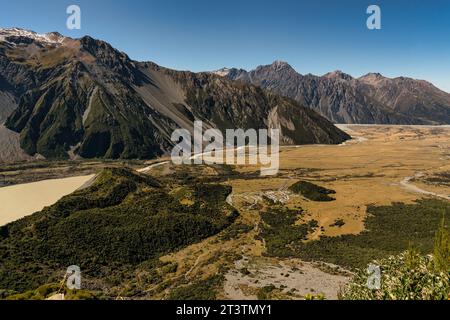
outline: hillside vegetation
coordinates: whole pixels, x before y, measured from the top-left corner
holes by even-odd
[[[231,224],[238,215],[225,201],[232,187],[215,184],[200,183],[195,180],[184,179],[182,187],[185,193],[189,194],[190,201],[186,204],[173,195],[172,189],[181,187],[174,181],[159,181],[151,177],[135,173],[128,169],[111,168],[101,171],[93,185],[63,198],[54,205],[38,213],[0,228],[0,289],[4,295],[35,289],[44,284],[61,280],[68,266],[77,264],[81,268],[85,285],[93,290],[108,292],[108,288],[120,285],[124,280],[134,277],[139,270],[142,284],[158,281],[153,271],[159,256],[196,242],[215,234]]]
[[[300,226],[297,222],[301,215],[300,211],[297,216],[297,220],[287,209],[277,215],[277,219],[267,219],[267,213],[262,214],[263,221],[270,225],[270,233],[263,227],[260,234],[265,240],[269,255],[284,257],[296,257],[310,261],[324,261],[352,269],[365,267],[373,260],[399,254],[412,245],[421,253],[426,254],[432,253],[434,245],[434,238],[443,214],[447,222],[450,218],[450,203],[443,201],[428,199],[421,200],[414,204],[396,203],[390,206],[368,206],[368,215],[365,221],[365,231],[357,235],[345,235],[337,237],[321,237],[319,240],[304,242],[305,232],[314,229],[314,221]],[[448,226],[444,227],[448,230]]]

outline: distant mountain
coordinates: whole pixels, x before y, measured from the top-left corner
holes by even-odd
[[[391,79],[378,74],[372,73],[359,78],[355,78],[340,71],[331,72],[323,76],[305,75],[298,74],[287,62],[277,61],[270,65],[260,66],[250,72],[240,69],[223,69],[213,72],[232,80],[240,80],[294,99],[301,104],[308,106],[326,117],[331,121],[335,123],[378,124],[450,124],[450,94],[442,91],[425,81],[402,77]]]
[[[224,130],[228,128],[280,128],[282,144],[299,144],[314,143],[339,144],[350,137],[309,108],[304,107],[292,100],[249,84],[238,83],[210,73],[181,72],[167,69],[150,62],[141,63],[132,60],[124,53],[120,52],[107,43],[87,36],[80,39],[71,39],[56,33],[42,35],[19,29],[0,29],[0,123],[7,119],[4,126],[20,134],[20,146],[30,155],[39,154],[48,158],[84,157],[127,158],[151,158],[166,153],[174,143],[169,140],[173,130],[180,127],[192,130],[194,119],[203,120],[207,127],[214,127]]]

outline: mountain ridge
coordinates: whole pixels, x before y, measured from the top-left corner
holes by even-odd
[[[313,109],[335,123],[360,124],[450,124],[450,94],[439,89],[429,82],[405,77],[387,78],[378,73],[369,73],[357,78],[338,70],[321,76],[300,74],[286,62],[276,61],[272,64],[259,66],[250,71],[234,68],[221,69],[212,73],[226,77],[231,80],[238,80],[253,84],[293,99],[300,103]]]
[[[250,84],[242,84],[208,73],[195,73],[168,69],[151,62],[136,62],[106,42],[87,36],[77,39],[51,34],[42,35],[16,29],[1,29],[0,34],[0,92],[0,98],[11,94],[14,103],[9,104],[13,110],[6,118],[5,127],[20,134],[20,146],[30,155],[39,154],[47,158],[81,157],[86,158],[152,158],[166,154],[174,144],[170,139],[171,133],[178,128],[192,129],[194,120],[203,120],[207,127],[215,127],[219,129],[280,128],[282,144],[328,143],[337,144],[351,138],[326,119],[288,98],[269,92]]]

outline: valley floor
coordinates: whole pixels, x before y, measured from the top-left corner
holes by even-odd
[[[317,226],[307,237],[306,242],[319,239],[324,236],[336,237],[341,235],[358,234],[363,231],[369,205],[381,206],[399,203],[411,204],[418,199],[438,197],[444,201],[450,200],[450,127],[390,126],[345,125],[340,127],[351,134],[354,139],[342,145],[283,147],[280,154],[280,174],[274,177],[259,177],[258,167],[240,166],[234,169],[238,174],[229,176],[223,183],[232,186],[233,192],[226,201],[240,211],[240,215],[235,224],[237,231],[226,230],[201,242],[160,258],[164,263],[177,265],[176,272],[164,274],[164,282],[148,289],[145,297],[154,299],[165,298],[170,290],[182,284],[194,285],[215,275],[226,266],[222,289],[217,298],[240,299],[271,298],[302,299],[308,294],[324,294],[327,299],[336,299],[341,288],[348,280],[351,272],[330,264],[272,257],[268,255],[265,240],[260,237],[261,212],[265,207],[265,198],[281,203],[288,209],[303,209],[304,213],[297,223],[302,224],[316,220]],[[334,202],[314,202],[290,191],[288,187],[300,180],[308,181],[336,191]],[[142,172],[156,176],[163,176],[173,171],[173,165],[167,162],[154,167],[150,163]],[[8,197],[6,188],[0,188],[0,197]],[[87,175],[83,181],[77,179],[77,187],[89,179]],[[216,175],[212,169],[205,174]],[[0,222],[10,222],[2,216]],[[134,163],[135,168],[146,165]],[[3,170],[3,175],[8,176],[8,170]]]
[[[191,281],[214,275],[222,265],[230,265],[220,297],[230,299],[253,299],[268,289],[271,298],[301,299],[307,294],[323,293],[328,299],[335,299],[351,274],[347,271],[329,264],[304,262],[297,259],[267,258],[265,242],[259,236],[260,215],[265,197],[281,202],[288,208],[301,208],[307,212],[297,224],[315,220],[319,224],[313,233],[308,235],[308,241],[316,240],[323,236],[336,236],[361,233],[364,229],[364,223],[369,205],[382,206],[397,203],[413,204],[417,199],[439,197],[445,201],[450,195],[450,127],[390,126],[354,126],[348,125],[343,127],[354,139],[342,145],[334,146],[303,146],[282,148],[280,156],[280,176],[260,178],[251,166],[238,167],[239,175],[228,179],[226,183],[233,187],[233,193],[227,200],[242,213],[237,222],[254,227],[248,232],[228,241],[220,240],[221,234],[162,258],[167,262],[177,263],[178,268],[175,278],[185,275]],[[336,191],[334,202],[318,202],[310,201],[289,191],[288,187],[298,180],[306,180]],[[153,173],[164,170],[159,166]],[[335,221],[342,221],[336,226]]]

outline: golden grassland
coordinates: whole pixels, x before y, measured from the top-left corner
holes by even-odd
[[[280,153],[280,170],[277,176],[260,177],[258,166],[245,165],[232,168],[222,183],[232,186],[233,192],[227,201],[238,210],[240,215],[235,223],[247,226],[248,230],[226,238],[228,230],[159,259],[164,263],[158,271],[165,281],[147,290],[148,298],[157,299],[166,298],[172,289],[206,279],[226,269],[223,290],[218,294],[218,298],[234,299],[255,298],[267,284],[275,284],[278,289],[271,291],[271,298],[302,299],[306,294],[325,293],[328,298],[335,298],[339,289],[348,278],[346,271],[336,271],[333,266],[320,266],[295,259],[280,259],[266,256],[265,242],[260,237],[261,212],[267,207],[264,197],[279,201],[289,208],[305,210],[299,224],[315,219],[319,227],[308,235],[308,241],[315,240],[323,236],[335,236],[360,233],[363,229],[368,205],[387,205],[397,202],[411,203],[425,197],[433,197],[432,193],[443,196],[450,196],[450,127],[384,126],[348,126],[342,127],[355,139],[342,145],[319,145],[282,147]],[[65,163],[31,167],[27,164],[12,166],[2,171],[4,181],[10,184],[40,180],[42,176],[54,178],[78,173],[89,174],[104,166],[125,164],[95,161],[85,161],[69,166]],[[175,166],[169,163],[153,165],[169,159],[160,159],[148,162],[137,161],[126,164],[137,169],[147,165],[145,172],[156,177],[189,170],[206,178],[216,179],[221,176],[220,168],[213,166]],[[331,202],[314,202],[290,191],[288,187],[301,179],[336,191]],[[179,200],[188,206],[191,201],[187,195]],[[182,190],[175,189],[171,192],[182,194]],[[172,270],[168,265],[177,265],[176,270]],[[337,220],[344,222],[335,226]],[[30,180],[30,170],[34,177]]]
[[[318,239],[321,235],[334,236],[349,234],[357,234],[364,230],[364,221],[367,205],[388,205],[395,202],[411,203],[415,200],[430,196],[409,190],[401,182],[420,173],[420,178],[412,178],[409,183],[428,191],[440,194],[450,194],[449,188],[438,183],[432,184],[425,181],[426,177],[450,171],[450,127],[376,126],[346,126],[345,128],[355,139],[343,145],[329,146],[316,146],[282,147],[280,155],[280,172],[278,176],[261,178],[256,174],[260,168],[248,165],[237,167],[238,175],[230,177],[225,183],[234,187],[230,202],[241,214],[237,221],[254,227],[251,231],[226,241],[220,240],[221,234],[162,258],[163,261],[177,263],[178,267],[176,273],[169,276],[167,282],[179,285],[181,277],[183,283],[206,278],[217,273],[221,267],[226,266],[231,269],[226,276],[224,291],[219,295],[224,298],[254,298],[255,294],[268,279],[267,268],[272,266],[275,274],[286,270],[283,259],[276,260],[264,256],[265,246],[258,237],[259,231],[260,213],[264,208],[263,196],[271,195],[291,208],[301,208],[306,211],[300,223],[315,219],[319,225],[315,232],[308,236],[309,240]],[[334,202],[314,202],[288,192],[288,187],[299,180],[306,180],[336,191]],[[296,259],[292,259],[290,263],[296,264],[295,268],[307,272],[313,292],[333,292],[332,298],[344,281],[341,274],[330,274],[335,277],[324,283],[322,274],[312,267]],[[271,280],[286,287],[282,292],[277,292],[277,298],[301,298],[306,293],[297,290],[293,275],[280,277],[274,275]],[[236,264],[243,256],[253,267],[253,277],[251,281],[244,276],[236,276],[239,272],[239,268]],[[330,226],[338,219],[345,221],[343,226]],[[164,297],[164,291],[160,292],[155,298]],[[285,294],[295,289],[297,294]],[[160,167],[157,172],[169,171]],[[203,172],[206,176],[212,172]]]
[[[401,186],[401,181],[420,172],[427,176],[440,172],[450,172],[450,128],[387,126],[351,126],[350,132],[356,139],[344,145],[336,146],[307,146],[282,148],[280,156],[280,170],[284,179],[274,178],[263,182],[255,181],[231,181],[235,195],[253,192],[260,192],[270,188],[275,189],[283,188],[286,183],[292,184],[300,179],[310,181],[336,191],[336,201],[328,202],[318,202],[308,201],[297,196],[292,196],[287,205],[291,207],[300,206],[308,212],[310,218],[319,221],[319,225],[324,227],[325,231],[320,234],[334,236],[342,234],[358,233],[363,230],[363,222],[366,212],[366,205],[386,205],[396,202],[409,203],[425,195],[410,191]],[[450,194],[450,189],[444,186],[426,184],[414,179],[410,182],[425,190],[441,194]],[[329,228],[336,219],[342,219],[347,223],[340,228]]]

